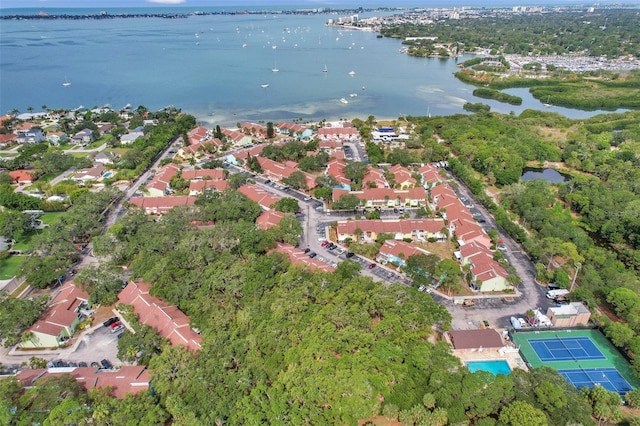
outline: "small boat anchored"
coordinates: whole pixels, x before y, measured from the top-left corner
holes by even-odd
[[[327,73],[328,71],[328,70],[326,63],[322,71],[323,73]]]
[[[353,70],[348,73],[348,74],[353,77],[354,75],[355,77],[356,72],[355,74],[355,70],[354,72]]]
[[[71,85],[71,84],[67,79],[65,76],[65,81],[62,83],[63,87],[70,87]]]
[[[354,92],[355,93],[351,93],[349,96],[353,98],[353,97],[357,97],[358,95],[358,94]]]
[[[261,84],[261,88],[268,88],[269,86],[269,84]]]
[[[340,101],[342,104],[348,104],[348,102],[345,98],[341,98]]]
[[[549,95],[546,102],[546,103],[543,104],[544,107],[548,108],[552,107],[552,104],[549,103],[550,97]]]

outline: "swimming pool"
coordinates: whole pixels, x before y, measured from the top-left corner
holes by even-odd
[[[487,361],[469,361],[465,363],[469,369],[470,372],[474,372],[480,370],[489,372],[495,375],[499,374],[503,374],[508,375],[511,370],[506,360],[491,360]]]
[[[110,171],[106,172],[103,176],[103,178],[108,178],[112,176],[112,172]]]

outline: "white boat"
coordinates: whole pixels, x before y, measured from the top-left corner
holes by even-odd
[[[344,104],[348,104],[348,102],[345,98],[341,98],[340,101],[340,102]]]
[[[549,108],[553,106],[549,103],[550,97],[549,95],[548,97],[547,102],[542,105],[547,108]]]
[[[351,70],[353,71],[351,71],[348,73],[350,76],[354,76],[356,74],[355,71]]]
[[[242,48],[246,48],[247,46],[246,42],[245,44],[244,42],[242,45]]]
[[[329,71],[328,70],[326,63],[322,71],[325,73]]]
[[[62,83],[63,87],[70,87],[71,85],[71,84],[67,79],[65,76],[65,81]]]
[[[277,67],[277,64],[272,68],[272,72],[276,73],[280,71],[279,70]]]
[[[268,88],[269,86],[269,84],[263,84],[262,83],[261,88]]]
[[[353,97],[357,97],[359,95],[356,93],[351,93],[349,96],[353,98]]]

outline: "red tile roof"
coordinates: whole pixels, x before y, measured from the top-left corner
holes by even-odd
[[[161,168],[157,172],[153,178],[145,187],[149,189],[156,189],[162,191],[166,190],[172,177],[176,175],[180,168],[179,166],[173,163],[169,163]]]
[[[139,283],[131,282],[118,294],[118,298],[121,303],[133,306],[134,311],[139,317],[139,321],[156,329],[161,336],[169,340],[172,345],[183,345],[192,350],[199,350],[201,347],[202,337],[190,328],[189,321],[189,317],[177,308],[156,297],[149,294],[151,286],[145,283]]]
[[[220,192],[226,190],[228,187],[228,181],[222,180],[201,180],[199,181],[191,181],[189,186],[189,190],[191,195],[198,194],[202,193],[204,189],[210,189],[212,188]]]
[[[263,209],[268,210],[270,209],[272,205],[281,199],[281,197],[270,193],[259,187],[255,185],[249,184],[245,184],[238,188],[238,191],[245,195],[249,199],[258,203]]]
[[[144,390],[148,390],[151,378],[149,372],[145,366],[122,366],[118,370],[112,371],[97,369],[93,367],[68,367],[45,369],[28,369],[20,371],[16,375],[17,380],[26,387],[37,386],[38,381],[49,377],[60,376],[67,373],[76,379],[84,389],[89,390],[93,388],[103,389],[109,387],[113,396],[122,400],[128,394],[136,394]]]
[[[264,211],[256,220],[256,223],[260,229],[268,229],[275,226],[279,224],[281,220],[285,217],[284,213],[274,210]]]
[[[429,254],[429,252],[414,245],[403,241],[390,240],[386,240],[384,244],[379,248],[379,253],[383,255],[391,255],[405,260],[409,257],[413,255],[422,254]]]
[[[395,220],[356,220],[342,221],[337,223],[337,231],[339,235],[350,235],[354,234],[356,229],[360,228],[363,232],[388,233],[396,233],[409,234],[415,231],[425,231],[434,234],[439,233],[445,225],[442,219],[399,219]]]
[[[224,169],[220,168],[214,169],[190,169],[192,170],[183,169],[181,174],[181,178],[188,180],[204,179],[202,178],[207,177],[213,180],[225,180],[225,174]]]
[[[189,196],[162,196],[160,197],[133,197],[128,201],[132,204],[139,207],[144,208],[147,214],[162,214],[179,205],[193,205],[197,197]]]
[[[13,181],[17,183],[24,182],[30,183],[33,179],[33,175],[35,172],[35,170],[22,170],[24,169],[11,171],[10,170],[9,175]]]
[[[316,270],[318,269],[327,272],[333,272],[335,269],[329,265],[314,258],[309,258],[307,254],[303,251],[288,244],[278,243],[276,251],[286,254],[289,258],[292,263],[297,264],[302,264],[306,265],[311,269]]]
[[[69,281],[63,285],[56,297],[51,301],[49,309],[28,329],[32,332],[37,332],[53,336],[59,336],[63,329],[70,327],[78,316],[76,310],[81,304],[89,299],[89,295],[81,289],[75,285],[73,281]]]

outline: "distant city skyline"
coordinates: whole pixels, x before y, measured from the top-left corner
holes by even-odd
[[[432,7],[455,6],[501,6],[534,5],[575,4],[592,5],[596,3],[583,0],[493,0],[487,2],[483,0],[440,0],[421,2],[414,0],[366,0],[362,1],[344,0],[247,0],[241,1],[221,0],[72,0],[1,0],[0,9],[17,8],[38,8],[42,9],[57,8],[87,8],[162,7],[172,6],[193,7],[270,7],[277,6],[290,7],[294,6],[301,7],[321,7],[344,8],[388,6],[393,7]],[[640,4],[640,0],[623,1],[624,4]],[[615,0],[609,1],[605,0],[597,3],[611,3]]]

